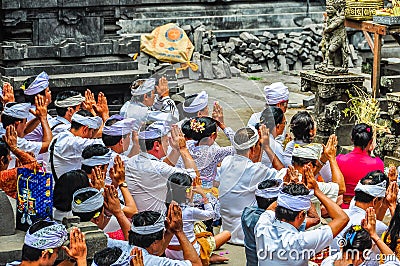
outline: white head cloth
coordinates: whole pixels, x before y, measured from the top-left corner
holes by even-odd
[[[183,105],[183,110],[188,113],[196,113],[199,111],[203,110],[208,104],[208,95],[205,91],[201,91],[195,98],[192,103],[188,106]]]
[[[364,185],[359,181],[355,188],[355,191],[361,191],[365,193],[374,197],[378,197],[380,198],[385,197],[386,193],[386,180],[374,185]]]
[[[33,95],[38,93],[46,89],[49,85],[49,77],[45,71],[41,72],[29,86],[28,88],[25,88],[24,93],[26,95]]]
[[[146,79],[146,81],[136,89],[135,90],[131,90],[131,95],[134,96],[143,95],[155,89],[155,85],[156,81],[155,78],[148,78],[150,79]]]
[[[252,147],[258,142],[259,138],[259,137],[258,133],[256,129],[252,127],[246,127],[249,128],[252,130],[253,130],[254,134],[249,140],[241,144],[237,144],[233,139],[232,144],[236,150],[244,150],[248,149]],[[243,128],[239,129],[238,130],[237,132],[242,129]]]
[[[84,98],[81,94],[77,95],[67,98],[63,100],[56,100],[54,104],[57,107],[61,107],[63,108],[76,106],[80,104],[85,101],[85,96]]]
[[[101,208],[104,204],[103,189],[99,190],[98,190],[94,188],[88,187],[86,188],[82,188],[78,190],[73,194],[72,209],[73,212],[82,213],[86,213],[94,211]],[[90,192],[88,191],[92,191],[96,193],[90,198],[84,201],[76,200],[75,199],[76,196],[85,192]]]
[[[118,115],[114,115],[109,118],[110,119],[118,119],[119,121],[114,123],[110,126],[104,126],[103,130],[103,134],[110,136],[124,136],[124,135],[132,133],[133,129],[137,131],[139,126],[139,122],[136,119],[132,118],[128,118],[124,119],[122,116]]]
[[[297,211],[308,210],[311,206],[311,199],[314,193],[312,192],[314,192],[312,189],[308,195],[302,195],[294,196],[283,192],[279,193],[277,201],[277,206],[280,206],[289,209],[293,211]]]
[[[307,159],[316,160],[320,159],[321,156],[323,151],[323,147],[321,144],[313,143],[312,144],[308,144],[304,145],[295,144],[293,151],[292,156]]]
[[[117,247],[122,250],[122,252],[120,256],[114,263],[110,264],[110,266],[129,266],[130,264],[131,259],[134,257],[130,255],[130,254],[132,247],[133,246],[127,245],[122,245]],[[91,266],[98,266],[93,259]]]
[[[164,225],[165,217],[164,215],[160,215],[160,216],[157,221],[153,224],[152,225],[138,226],[134,226],[132,222],[131,230],[135,233],[142,235],[146,235],[155,233],[165,229],[165,223]]]
[[[283,183],[282,180],[278,179],[277,178],[277,182],[280,184],[276,187],[272,187],[263,189],[260,189],[258,188],[261,182],[257,184],[255,194],[257,196],[268,199],[278,197],[279,194],[282,188]]]
[[[111,149],[109,152],[104,155],[100,156],[95,156],[85,159],[82,160],[82,165],[90,166],[94,166],[103,165],[109,164],[111,157],[112,153]]]
[[[0,97],[3,98],[3,90],[1,86],[0,87]]]
[[[29,115],[29,110],[31,106],[31,104],[29,103],[17,103],[10,107],[5,106],[4,109],[3,114],[16,118],[23,119],[28,117]]]
[[[103,122],[101,118],[97,116],[93,117],[86,117],[81,115],[77,113],[74,113],[71,119],[73,121],[88,127],[92,129],[96,129],[100,128]]]
[[[139,140],[140,139],[154,139],[159,138],[169,133],[171,128],[170,127],[168,123],[164,121],[156,121],[147,127],[145,131],[142,131],[138,133]]]
[[[281,82],[277,82],[264,87],[264,91],[267,104],[272,105],[274,105],[284,101],[287,101],[289,98],[289,94],[288,87],[286,86]]]
[[[68,233],[64,225],[55,222],[51,225],[43,228],[31,234],[29,233],[29,229],[26,233],[24,242],[27,246],[42,250],[49,249],[57,248],[63,245],[63,244],[68,238]]]

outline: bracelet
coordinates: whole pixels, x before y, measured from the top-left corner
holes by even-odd
[[[318,163],[322,166],[323,166],[327,163],[326,162],[324,163],[319,159],[317,159]]]
[[[18,148],[19,147],[14,147],[10,148],[10,151],[14,153]]]

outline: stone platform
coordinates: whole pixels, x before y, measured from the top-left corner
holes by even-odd
[[[347,146],[352,145],[350,135],[350,133],[354,123],[349,121],[349,118],[344,116],[343,110],[347,107],[347,103],[349,100],[349,93],[355,96],[355,89],[358,88],[362,89],[363,87],[364,77],[354,73],[349,73],[345,75],[338,75],[330,76],[319,73],[315,71],[300,71],[301,83],[301,91],[312,91],[315,95],[316,101],[314,109],[314,116],[318,127],[317,134],[315,141],[325,143],[329,137],[333,133],[337,135],[340,146]]]

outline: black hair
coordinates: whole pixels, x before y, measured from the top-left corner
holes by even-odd
[[[271,198],[264,198],[256,195],[256,199],[258,207],[262,209],[267,209],[271,204],[277,200],[277,197]],[[265,180],[259,183],[258,188],[260,190],[268,188],[277,187],[279,186],[279,182],[278,181],[273,179],[268,179],[270,180]]]
[[[87,146],[86,146],[82,152],[82,157],[83,159],[87,159],[91,158],[95,156],[102,156],[108,153],[109,151],[109,149],[102,144],[92,144]],[[96,166],[90,166],[82,164],[81,166],[81,170],[82,170],[88,174],[91,174],[92,169]]]
[[[283,187],[282,192],[295,196],[302,195],[308,195],[310,191],[307,188],[304,184],[296,183],[291,183]],[[275,212],[276,218],[279,220],[283,220],[283,219],[289,222],[293,222],[297,216],[300,212],[301,211],[294,211],[281,206],[277,206]]]
[[[80,93],[76,91],[63,91],[59,93],[58,93],[56,97],[56,101],[61,101],[74,96],[80,95]],[[56,112],[58,116],[63,117],[65,116],[68,110],[68,107],[59,107],[55,106]],[[75,109],[78,106],[76,105],[74,106],[69,106]]]
[[[86,110],[82,109],[77,112],[76,113],[82,116],[87,117],[94,117],[94,115],[90,112]],[[85,125],[79,123],[75,121],[71,121],[71,129],[78,130],[82,127]]]
[[[24,244],[22,248],[22,261],[32,261],[30,262],[38,261],[42,255],[43,250],[28,246],[29,245]],[[30,234],[32,234],[46,227],[53,225],[53,222],[42,220],[40,220],[33,224],[28,230]]]
[[[35,104],[35,96],[37,95],[41,95],[45,96],[45,91],[46,91],[45,89],[40,92],[32,95],[28,95],[24,94],[25,100],[25,102],[32,103],[30,104]],[[27,78],[23,83],[23,87],[24,85],[26,90],[30,85],[36,78],[36,76],[34,76]]]
[[[3,112],[4,108],[4,105],[2,101],[0,101],[0,112]]]
[[[210,117],[196,117],[186,121],[182,126],[182,131],[186,137],[190,138],[196,141],[200,141],[204,138],[210,137],[212,134],[217,132],[217,121],[214,119]]]
[[[55,182],[53,196],[53,206],[57,209],[64,212],[71,211],[71,205],[73,198],[73,194],[79,189],[84,188],[90,186],[88,177],[86,173],[81,170],[72,170],[61,175],[59,179]]]
[[[400,228],[400,204],[397,204],[395,210],[394,214],[391,219],[389,226],[383,240],[391,249],[391,250],[395,252],[397,247],[398,243]],[[388,237],[390,237],[390,243],[388,243]]]
[[[3,157],[3,164],[8,164],[9,162],[8,157],[9,153],[9,149],[8,146],[4,140],[0,139],[0,158]]]
[[[178,204],[187,202],[186,201],[186,189],[192,185],[192,179],[188,174],[182,173],[174,173],[168,178],[167,187],[167,191],[166,204],[168,209],[170,203],[172,200],[177,202]]]
[[[147,248],[157,240],[162,240],[164,236],[164,230],[161,230],[155,233],[145,235],[137,234],[130,230],[129,233],[129,244],[137,246],[143,248]],[[135,226],[141,226],[152,225],[157,222],[161,215],[160,213],[153,211],[145,211],[135,214],[132,218],[132,224]]]
[[[292,156],[292,161],[291,161],[293,166],[297,165],[298,166],[303,166],[311,162],[312,165],[314,166],[318,165],[316,164],[317,160],[315,159],[302,158],[300,157]]]
[[[352,130],[351,137],[354,144],[354,146],[360,147],[363,150],[367,147],[368,143],[372,140],[373,134],[373,128],[364,123],[362,123],[354,126]]]
[[[360,252],[364,252],[363,251],[371,248],[372,246],[372,241],[368,232],[363,228],[357,228],[360,226],[352,226],[348,228],[344,234],[345,240],[345,244],[343,247],[343,253],[350,251],[356,250]],[[351,252],[350,255],[356,255]]]
[[[94,261],[97,266],[109,266],[116,262],[120,256],[121,256],[122,252],[121,248],[117,247],[108,247],[104,249],[95,253],[94,256]]]
[[[315,123],[311,115],[306,111],[300,111],[293,116],[290,123],[291,132],[292,132],[294,136],[294,140],[300,140],[306,143],[311,143],[314,136],[310,135],[310,131],[314,129],[315,125]]]
[[[277,125],[282,123],[284,115],[283,111],[279,108],[275,106],[270,106],[263,110],[263,112],[261,114],[260,120],[260,124],[264,124],[270,131],[271,132]]]
[[[103,206],[102,206],[98,209],[94,210],[90,212],[86,212],[84,213],[72,211],[73,215],[76,216],[80,217],[80,221],[83,222],[87,222],[91,220],[97,212],[101,212],[103,208]],[[73,200],[74,201],[76,202],[79,201],[83,202],[95,195],[98,192],[92,191],[87,191],[79,194],[74,197]]]
[[[194,94],[192,95],[186,96],[183,105],[185,107],[189,107],[198,95],[199,94]],[[183,110],[183,113],[186,118],[193,118],[197,116],[198,112],[192,113],[187,112]],[[201,111],[205,109],[207,106],[201,110]]]
[[[375,185],[380,183],[384,181],[386,181],[386,188],[387,188],[389,184],[389,180],[387,176],[382,171],[378,170],[370,172],[369,172],[365,177],[360,180],[360,183],[364,185]],[[355,191],[355,195],[354,200],[360,202],[367,203],[372,202],[375,197],[361,191]]]
[[[20,118],[17,118],[7,115],[3,113],[1,115],[1,121],[4,129],[6,129],[6,127],[10,125],[14,125],[16,121],[17,122],[21,122],[24,120]],[[11,107],[19,103],[15,102],[10,102],[6,104],[5,107]]]
[[[110,147],[111,147],[117,144],[121,139],[125,138],[128,134],[117,136],[113,136],[107,135],[103,133],[102,136],[102,140],[105,146]],[[122,119],[115,118],[111,118],[106,121],[105,126],[110,126],[122,120]]]

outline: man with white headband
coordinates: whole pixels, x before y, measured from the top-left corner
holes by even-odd
[[[15,127],[18,136],[17,143],[18,148],[22,150],[27,151],[33,152],[36,158],[37,158],[39,154],[47,151],[51,140],[52,140],[52,134],[48,123],[47,116],[47,106],[45,103],[44,97],[39,94],[36,98],[36,109],[33,111],[38,119],[41,123],[43,129],[43,138],[39,141],[29,141],[24,138],[24,132],[26,127],[26,123],[28,115],[29,114],[31,105],[28,103],[7,103],[1,116],[3,128],[0,129],[0,135],[4,135],[6,126],[12,125]],[[14,164],[10,164],[10,167],[14,167]]]
[[[22,261],[9,263],[5,265],[11,266],[22,265],[20,266],[39,265],[48,266],[53,265],[58,257],[61,247],[71,259],[65,260],[61,264],[65,263],[70,264],[73,259],[76,262],[78,266],[86,266],[86,253],[87,251],[85,239],[83,233],[77,228],[72,228],[69,235],[64,225],[48,220],[40,220],[30,226],[26,233],[22,250]],[[63,246],[64,242],[70,239],[70,247]]]
[[[131,93],[132,97],[130,101],[126,102],[122,107],[120,111],[121,115],[128,118],[134,118],[139,121],[144,122],[148,120],[171,120],[178,121],[179,114],[174,102],[169,96],[169,92],[168,81],[164,76],[157,81],[154,77],[148,79],[135,81],[131,87]]]
[[[55,180],[63,174],[72,170],[80,169],[82,162],[82,152],[85,147],[94,144],[102,144],[102,139],[95,139],[96,132],[101,128],[103,123],[102,118],[95,116],[87,110],[80,110],[72,115],[71,122],[71,129],[59,133],[52,141],[50,145],[48,158],[49,166],[47,170],[52,172]]]
[[[309,166],[314,173],[317,168],[317,161],[321,158],[322,154],[329,160],[331,166],[332,172],[332,182],[317,182],[320,190],[330,199],[336,203],[338,199],[338,196],[343,195],[345,189],[345,185],[344,178],[340,170],[336,161],[336,144],[337,139],[335,135],[331,135],[324,150],[322,145],[317,143],[298,145],[300,144],[295,144],[293,151],[292,160],[292,164],[294,168],[299,174],[300,176],[304,176],[304,172],[305,170],[304,166]],[[314,205],[319,216],[321,217],[321,203],[316,197],[312,197],[312,201]],[[320,226],[321,224],[316,225]]]
[[[265,180],[257,184],[255,194],[257,204],[253,206],[248,206],[244,208],[241,218],[242,227],[244,234],[244,242],[246,257],[246,265],[250,266],[254,265],[258,265],[258,261],[256,249],[256,244],[255,240],[254,229],[261,215],[265,212],[271,213],[273,217],[275,216],[273,211],[267,210],[270,205],[277,200],[278,195],[281,189],[283,184],[282,180],[276,179],[272,179],[268,180]]]
[[[82,153],[82,159],[83,157],[81,169],[88,175],[89,179],[95,178],[92,175],[92,171],[97,167],[105,177],[111,158],[112,154],[110,150],[102,144],[92,144],[85,147]]]
[[[397,194],[398,190],[396,181],[389,184],[389,178],[381,171],[377,170],[369,173],[359,181],[355,189],[354,206],[352,203],[349,208],[344,210],[350,218],[350,221],[347,227],[343,229],[333,242],[331,246],[331,250],[338,252],[340,248],[340,241],[339,240],[343,238],[346,231],[351,225],[361,224],[361,222],[365,217],[367,208],[372,207],[374,208],[377,216],[376,229],[377,234],[381,237],[382,233],[388,228],[382,221],[388,207],[396,206]],[[376,255],[373,253],[369,256],[373,259],[365,264],[368,265],[378,265],[379,261],[374,260]],[[379,254],[379,250],[373,249],[376,254]]]
[[[44,97],[46,105],[50,104],[52,100],[51,93],[49,86],[49,77],[46,72],[41,72],[39,75],[31,77],[25,80],[21,88],[23,90],[25,98],[25,102],[31,104],[31,109],[35,110],[35,98],[38,94]],[[27,122],[30,122],[25,132],[25,139],[33,141],[41,141],[42,137],[42,130],[34,130],[40,125],[40,121],[36,119],[35,115],[29,114],[27,118]],[[50,120],[51,116],[47,113],[47,119]]]
[[[200,91],[202,92],[185,97],[185,100],[182,106],[184,113],[184,119],[178,123],[182,124],[185,121],[190,118],[199,117],[209,116],[208,100],[209,98],[208,94],[204,91]]]
[[[271,84],[264,87],[265,98],[266,102],[266,108],[270,106],[276,106],[282,110],[284,114],[285,113],[287,109],[289,100],[289,94],[288,87],[286,86],[281,82],[277,82]],[[259,112],[252,114],[252,115],[249,120],[247,125],[255,127],[256,125],[260,120],[261,114],[263,112]]]
[[[133,196],[139,211],[151,210],[164,212],[166,208],[165,203],[166,198],[168,177],[177,172],[188,174],[193,178],[198,174],[197,167],[186,146],[186,142],[182,132],[176,125],[169,126],[166,122],[157,121],[153,123],[142,130],[138,134],[141,151],[138,155],[133,156],[126,164],[126,181],[129,190]],[[178,168],[174,167],[179,157],[180,155],[184,163],[185,169]],[[171,134],[171,153],[166,157],[166,153],[169,147],[168,134]]]
[[[217,173],[216,181],[220,182],[219,191],[219,197],[221,206],[222,226],[223,230],[231,231],[232,236],[229,242],[240,245],[244,245],[244,236],[241,224],[241,216],[245,207],[255,205],[256,202],[255,193],[258,183],[267,179],[283,179],[286,173],[286,169],[279,171],[283,168],[281,164],[271,149],[268,142],[269,137],[265,125],[260,127],[261,135],[261,139],[258,133],[254,128],[248,127],[242,128],[237,131],[233,139],[233,144],[237,154],[225,157]],[[262,148],[272,160],[277,162],[276,169],[267,167],[260,162],[260,158],[259,143],[261,143]],[[255,164],[251,158],[258,157]],[[256,157],[254,153],[259,153]],[[236,200],[240,198],[240,201]]]
[[[275,210],[275,219],[271,224],[256,228],[255,232],[258,261],[260,266],[279,265],[307,265],[309,259],[331,244],[334,237],[347,225],[349,218],[340,207],[324,195],[320,190],[310,167],[307,166],[305,174],[306,185],[302,183],[291,183],[284,185],[277,199],[277,206]],[[313,194],[326,206],[328,213],[332,220],[328,225],[324,225],[317,229],[303,232],[299,232],[300,227],[306,218],[306,214],[311,205],[311,198]]]

